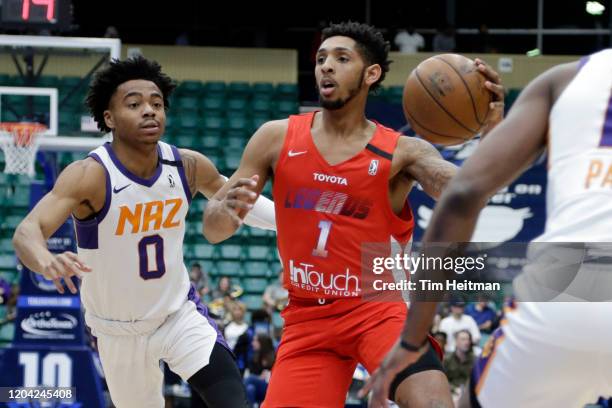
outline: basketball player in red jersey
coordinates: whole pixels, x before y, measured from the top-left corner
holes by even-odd
[[[323,31],[323,41],[317,53],[315,72],[322,110],[264,124],[254,135],[246,147],[239,169],[210,202],[205,213],[204,235],[212,242],[220,242],[233,234],[268,178],[272,175],[279,249],[284,268],[286,286],[290,293],[290,303],[283,313],[285,329],[263,407],[342,407],[357,363],[362,363],[371,373],[375,370],[401,331],[408,307],[402,302],[363,302],[360,296],[361,244],[365,242],[389,242],[391,236],[403,244],[410,240],[414,221],[406,199],[415,182],[420,183],[426,192],[436,199],[457,168],[442,158],[434,147],[422,140],[407,137],[367,119],[364,114],[368,93],[379,86],[388,70],[388,44],[379,32],[367,25],[350,22],[331,26]],[[448,384],[435,350],[431,346],[417,364],[397,375],[389,396],[403,407],[453,407]],[[487,86],[497,101],[504,100],[498,74],[480,61],[477,68],[488,78]],[[500,120],[504,103],[494,101],[488,129]]]

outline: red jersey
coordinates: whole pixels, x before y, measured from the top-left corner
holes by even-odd
[[[364,149],[351,158],[333,166],[328,164],[315,146],[311,132],[315,112],[305,114],[290,116],[286,137],[275,169],[273,190],[276,218],[278,247],[284,270],[284,281],[291,298],[355,298],[361,296],[361,247],[363,243],[388,243],[392,237],[404,244],[411,239],[414,222],[410,208],[407,202],[400,217],[393,212],[389,197],[389,184],[392,155],[401,134],[377,123],[373,137]]]

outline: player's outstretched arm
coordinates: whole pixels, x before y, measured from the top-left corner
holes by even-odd
[[[66,220],[72,212],[83,211],[91,213],[95,212],[94,207],[101,208],[104,202],[104,187],[106,180],[103,168],[92,159],[86,159],[71,164],[60,174],[52,191],[45,195],[19,225],[14,234],[13,243],[17,256],[29,269],[40,274],[53,281],[59,292],[65,293],[60,278],[64,278],[65,283],[72,293],[76,293],[77,289],[69,278],[74,275],[78,276],[83,272],[90,272],[90,268],[72,252],[65,252],[61,254],[52,254],[47,248],[46,241]]]
[[[575,75],[577,64],[573,63],[554,68],[541,75],[525,88],[513,106],[507,118],[484,139],[475,152],[464,164],[443,194],[435,209],[422,243],[424,257],[439,256],[439,251],[444,251],[442,243],[468,242],[472,236],[480,210],[485,206],[489,198],[502,187],[516,179],[533,161],[544,148],[550,110],[554,102],[554,96],[559,94],[566,83]],[[423,300],[428,298],[428,294],[415,291],[410,311],[400,338],[392,350],[388,353],[380,367],[369,380],[362,392],[373,391],[372,407],[386,406],[386,398],[391,382],[397,373],[418,359],[435,313],[437,303]],[[424,278],[419,269],[414,277],[415,281]],[[427,277],[431,278],[430,270]],[[401,344],[408,345],[408,349]]]
[[[212,161],[200,153],[192,150],[184,149],[179,149],[188,185],[192,196],[199,192],[209,199],[228,181],[228,178],[220,174]],[[253,209],[246,216],[244,222],[248,225],[264,229],[275,230],[275,225],[274,206],[272,201],[264,196],[259,196],[254,204]]]
[[[275,159],[282,146],[282,142],[287,128],[287,121],[273,121],[265,124],[255,132],[245,149],[238,169],[227,182],[210,200],[204,213],[203,232],[205,237],[212,243],[220,242],[230,237],[241,224],[246,215],[253,207],[254,202],[266,183]]]

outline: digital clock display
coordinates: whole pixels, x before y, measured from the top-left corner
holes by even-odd
[[[48,28],[68,28],[71,23],[71,9],[70,0],[2,0],[2,26],[9,28],[27,28],[31,27]]]

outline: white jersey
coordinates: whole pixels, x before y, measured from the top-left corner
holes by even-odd
[[[154,175],[149,179],[142,179],[129,172],[121,163],[108,143],[92,151],[89,156],[102,164],[106,172],[106,198],[104,206],[99,213],[87,220],[75,220],[79,256],[93,271],[84,275],[81,286],[81,296],[87,315],[92,314],[97,318],[115,321],[138,321],[163,318],[179,310],[191,294],[189,278],[183,259],[183,242],[185,230],[185,220],[191,198],[178,150],[173,146],[159,141],[158,145],[159,163]]]
[[[583,59],[581,68],[559,97],[551,110],[549,118],[549,141],[548,150],[549,160],[547,198],[547,220],[544,234],[534,241],[561,242],[612,242],[612,51],[608,49]]]

